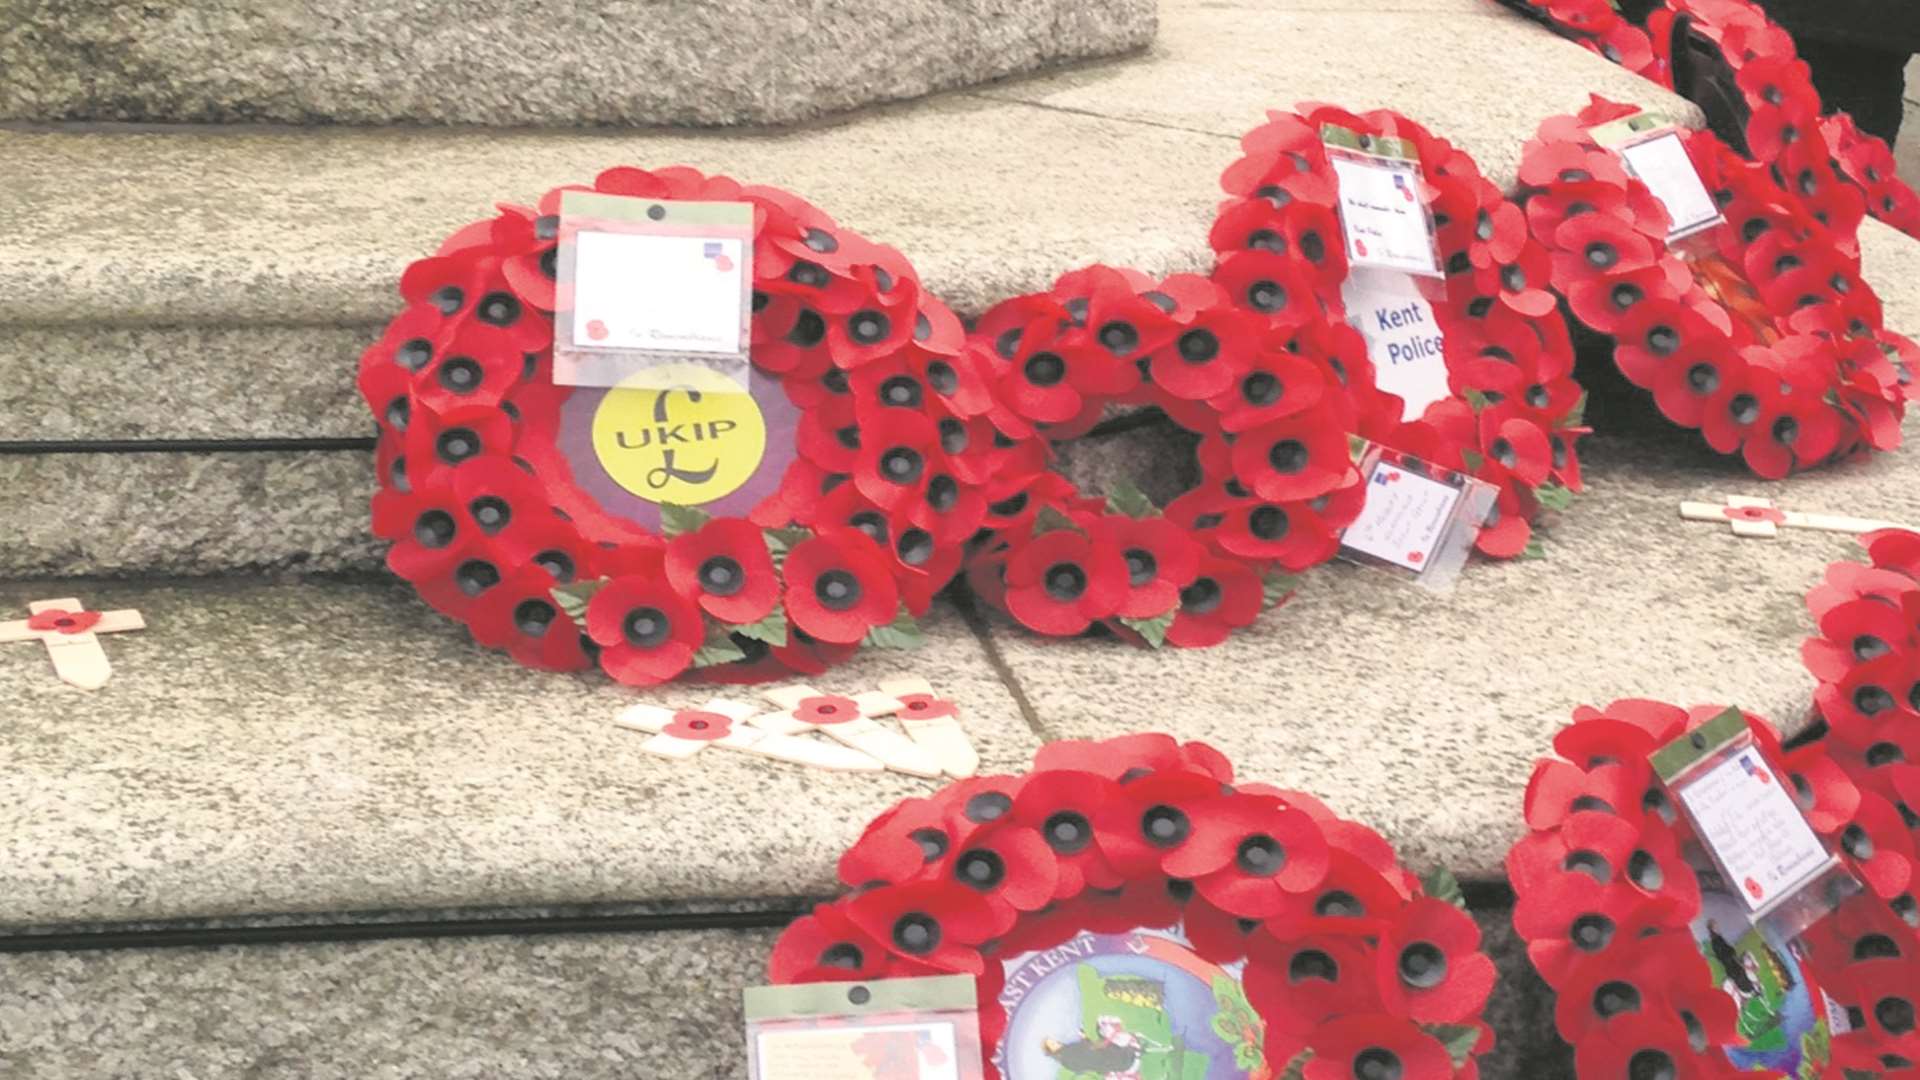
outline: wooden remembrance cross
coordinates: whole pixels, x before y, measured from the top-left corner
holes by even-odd
[[[46,646],[57,675],[67,683],[88,690],[100,689],[110,679],[112,669],[97,634],[145,629],[145,622],[138,611],[87,612],[76,598],[32,601],[28,606],[33,619],[0,622],[0,643],[38,640]]]

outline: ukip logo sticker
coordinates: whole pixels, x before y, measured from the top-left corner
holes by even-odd
[[[1264,1028],[1241,988],[1238,971],[1220,967],[1197,956],[1177,929],[1141,929],[1113,936],[1086,932],[1054,948],[1030,953],[1006,961],[1006,983],[998,1001],[1009,1017],[1004,1038],[993,1059],[1005,1080],[1270,1080],[1272,1073],[1263,1056]]]
[[[768,429],[753,395],[723,372],[695,364],[676,364],[643,370],[606,394],[592,416],[592,445],[603,469],[621,488],[650,502],[699,507],[734,492],[754,474],[765,453]]]

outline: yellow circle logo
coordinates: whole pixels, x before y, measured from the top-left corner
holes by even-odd
[[[603,468],[620,487],[650,502],[695,506],[725,497],[750,480],[765,455],[766,425],[758,405],[746,388],[724,373],[695,364],[672,364],[640,371],[609,392],[595,410],[592,427],[593,448]]]

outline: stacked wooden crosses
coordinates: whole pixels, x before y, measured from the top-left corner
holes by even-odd
[[[937,696],[927,680],[913,677],[883,682],[879,689],[849,697],[829,694],[801,685],[774,688],[763,695],[774,709],[720,697],[696,709],[675,710],[653,705],[632,705],[615,718],[615,724],[652,734],[641,749],[661,756],[685,760],[713,745],[776,760],[830,770],[870,772],[889,770],[926,778],[974,776],[980,758],[958,721],[958,706]]]

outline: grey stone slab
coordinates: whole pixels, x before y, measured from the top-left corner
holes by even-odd
[[[1216,649],[1145,651],[1109,639],[1043,640],[996,616],[993,639],[1049,737],[1099,737],[1152,728],[1212,743],[1232,757],[1243,776],[1314,791],[1338,811],[1379,828],[1416,866],[1447,864],[1464,877],[1498,878],[1506,850],[1520,834],[1522,794],[1531,766],[1576,705],[1641,695],[1679,703],[1739,703],[1793,727],[1803,719],[1814,683],[1800,663],[1798,645],[1811,631],[1802,598],[1830,562],[1858,554],[1849,537],[1796,531],[1771,541],[1737,539],[1726,530],[1679,521],[1678,502],[1726,493],[1766,495],[1793,507],[1920,523],[1920,458],[1910,451],[1841,465],[1778,484],[1760,482],[1675,429],[1655,428],[1635,437],[1596,438],[1585,450],[1589,491],[1549,530],[1546,560],[1472,563],[1453,592],[1435,595],[1380,571],[1339,563],[1309,574],[1299,597]],[[1907,425],[1908,441],[1920,439],[1920,416]]]
[[[316,3],[128,5],[105,0],[21,0],[0,32],[0,119],[386,124],[396,122],[506,126],[639,125],[728,125],[784,123],[1141,47],[1154,36],[1155,0],[816,0],[774,5],[741,0],[570,0],[533,6],[501,0],[470,0],[449,6],[331,0]]]
[[[0,1060],[36,1080],[113,1080],[180,1075],[202,1080],[444,1077],[522,1080],[609,1076],[703,1080],[746,1076],[739,989],[762,982],[775,931],[719,931],[105,952],[0,956],[0,974],[10,991],[0,1002]],[[1506,980],[1487,1010],[1501,1042],[1480,1064],[1487,1080],[1572,1080],[1544,1057],[1554,1043],[1549,998],[1524,996],[1538,988]],[[1517,943],[1505,927],[1509,911],[1479,915],[1505,977]]]
[[[1488,177],[1505,189],[1514,185],[1522,146],[1547,116],[1576,112],[1592,93],[1661,110],[1697,127],[1705,121],[1690,102],[1490,2],[1442,0],[1429,4],[1308,3],[1304,4],[1194,3],[1167,12],[1160,37],[1146,55],[985,90],[987,96],[1237,138],[1264,119],[1266,109],[1290,109],[1300,102],[1331,102],[1358,112],[1379,108],[1396,109],[1472,154]]]
[[[675,1080],[735,1080],[746,1076],[740,988],[761,983],[775,931],[706,932],[404,941],[0,956],[0,1072],[34,1080],[241,1080],[401,1080],[430,1077],[451,1080],[569,1080],[581,1077],[671,1077]]]
[[[1499,977],[1483,1016],[1494,1029],[1497,1041],[1494,1050],[1480,1060],[1480,1076],[1516,1080],[1575,1080],[1570,1053],[1555,1031],[1553,992],[1539,979],[1526,955],[1524,943],[1512,928],[1512,908],[1506,907],[1473,911],[1483,935],[1481,948],[1495,961]]]
[[[1594,85],[1667,99],[1546,34],[1524,33],[1500,13],[1436,15],[1400,49],[1354,49],[1352,36],[1378,34],[1352,10],[1180,7],[1168,12],[1167,43],[1148,56],[1003,87],[866,112],[843,123],[775,133],[429,132],[402,130],[4,132],[0,150],[11,164],[0,214],[0,320],[18,322],[373,322],[389,316],[397,270],[499,200],[526,199],[614,164],[688,164],[794,188],[851,225],[910,254],[933,289],[964,312],[1045,284],[1066,268],[1098,260],[1156,272],[1202,266],[1219,171],[1234,157],[1234,136],[1260,122],[1264,109],[1311,96],[1418,111],[1438,87],[1448,104],[1430,117],[1492,163],[1509,159],[1540,118],[1513,110],[1560,95],[1573,105]],[[1287,41],[1287,65],[1245,54],[1248,41]],[[1519,52],[1540,80],[1521,95],[1506,72]],[[1409,65],[1453,71],[1445,81],[1410,82]],[[1456,62],[1437,66],[1416,49],[1442,43]],[[1313,56],[1344,58],[1338,76]]]
[[[66,324],[10,327],[0,340],[0,440],[220,439],[371,436],[375,425],[354,385],[356,357],[382,333],[380,325],[110,326]]]
[[[636,700],[687,707],[727,690],[678,685],[640,693],[596,674],[535,673],[474,645],[459,626],[430,611],[401,584],[312,579],[292,581],[18,582],[0,585],[0,611],[19,612],[30,599],[72,595],[99,609],[139,608],[149,629],[104,640],[116,673],[105,689],[89,695],[55,680],[41,647],[17,643],[0,654],[0,927],[409,909],[748,900],[830,894],[835,860],[869,819],[901,797],[934,790],[934,783],[894,774],[834,775],[718,750],[679,764],[642,753],[643,736],[611,726],[611,717]],[[930,642],[914,654],[872,650],[813,682],[828,691],[866,690],[887,677],[919,671],[960,703],[987,770],[1012,770],[1029,764],[1038,743],[969,628],[952,612],[940,607],[924,622]]]
[[[373,454],[359,451],[263,452],[0,455],[0,577],[106,574],[203,574],[235,569],[320,571],[373,570],[382,566],[386,544],[371,535],[369,502],[374,486]]]

